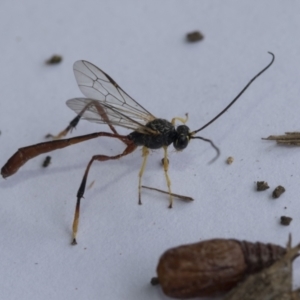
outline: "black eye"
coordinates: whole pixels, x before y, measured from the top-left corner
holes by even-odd
[[[188,138],[186,135],[182,135],[182,134],[178,136],[175,140],[173,144],[175,149],[178,150],[182,150],[187,147],[189,139]]]

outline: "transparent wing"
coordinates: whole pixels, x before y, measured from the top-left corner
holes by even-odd
[[[99,100],[95,100],[87,98],[73,98],[66,102],[67,106],[74,111],[84,119],[94,122],[102,124],[108,124],[117,126],[121,126],[125,128],[138,131],[144,133],[155,133],[150,129],[142,124],[135,119],[127,116],[130,115],[130,111],[122,107],[116,107],[104,102]]]
[[[87,98],[77,98],[67,101],[68,106],[77,113],[80,113],[83,109],[82,118],[93,122],[110,124],[132,129],[135,130],[139,127],[156,118],[133,99],[124,91],[119,86],[111,77],[94,65],[86,61],[76,61],[73,67],[75,76],[79,87],[81,91]],[[105,113],[101,112],[101,108]]]

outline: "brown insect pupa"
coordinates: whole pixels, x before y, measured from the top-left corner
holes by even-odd
[[[279,300],[299,300],[300,290],[292,291],[292,260],[297,257],[300,250],[300,244],[291,249],[290,244],[291,238],[289,241],[287,252],[284,256],[268,268],[264,269],[258,273],[251,275],[243,282],[227,294],[224,300],[256,300],[260,299]]]
[[[286,249],[273,244],[253,243],[245,241],[240,241],[232,239],[212,239],[193,244],[176,247],[165,252],[160,259],[157,268],[158,281],[161,286],[164,293],[168,296],[176,298],[187,298],[209,296],[228,291],[231,289],[247,275],[257,272],[272,264],[286,253]]]

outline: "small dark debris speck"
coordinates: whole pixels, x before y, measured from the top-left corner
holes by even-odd
[[[46,167],[48,167],[51,162],[51,156],[46,156],[45,160],[44,161],[42,166],[45,168]]]
[[[53,55],[50,59],[46,60],[46,64],[50,65],[55,64],[59,64],[62,60],[62,56],[58,55]]]
[[[255,184],[257,184],[257,191],[263,191],[269,189],[269,186],[267,182],[263,181],[259,181]]]
[[[286,226],[290,225],[290,224],[293,219],[291,217],[285,216],[281,216],[280,220],[280,224]]]
[[[278,198],[285,192],[285,188],[283,186],[280,186],[276,187],[272,194],[273,198]]]
[[[150,283],[154,286],[159,284],[159,279],[157,277],[153,277],[150,282]]]
[[[188,33],[186,36],[188,41],[191,42],[195,42],[203,40],[204,37],[202,33],[198,31],[193,31],[195,32]]]

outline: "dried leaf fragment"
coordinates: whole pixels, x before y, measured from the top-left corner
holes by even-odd
[[[285,192],[285,188],[282,186],[280,185],[276,187],[272,194],[273,198],[278,198]]]
[[[278,144],[293,145],[300,146],[300,132],[286,132],[285,135],[281,135],[275,136],[277,135],[272,135],[267,138],[261,138],[264,140],[275,140]]]
[[[285,225],[286,226],[290,225],[290,224],[293,219],[291,217],[285,216],[281,216],[280,221],[281,225]]]
[[[267,182],[263,181],[259,181],[255,184],[257,184],[257,191],[263,191],[270,188],[269,187],[269,186]]]

